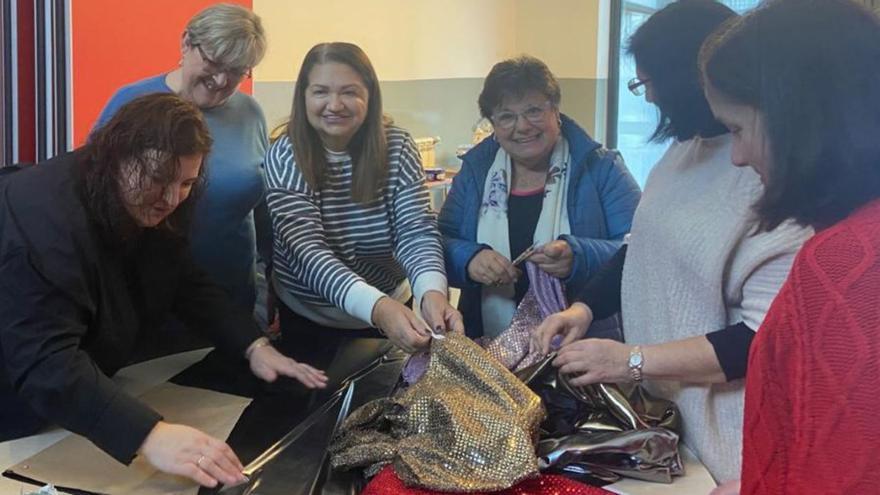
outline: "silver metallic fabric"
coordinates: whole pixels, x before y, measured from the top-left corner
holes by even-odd
[[[609,482],[623,476],[650,481],[671,483],[673,476],[685,474],[678,449],[681,420],[677,407],[670,401],[653,397],[640,387],[632,384],[597,384],[586,386],[572,386],[566,376],[558,373],[550,363],[555,356],[552,355],[536,365],[518,372],[518,376],[540,395],[548,410],[549,418],[542,426],[542,432],[537,451],[542,469],[572,473],[589,473],[593,477]]]

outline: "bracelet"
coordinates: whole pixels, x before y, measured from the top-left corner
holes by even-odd
[[[270,346],[271,342],[267,337],[263,336],[254,341],[247,349],[245,353],[245,358],[250,361],[251,356],[255,350],[261,347]]]

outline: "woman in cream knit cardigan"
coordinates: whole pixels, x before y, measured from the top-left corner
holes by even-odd
[[[735,479],[739,473],[743,408],[743,381],[750,343],[789,271],[796,252],[813,231],[786,223],[769,232],[756,233],[756,219],[750,207],[763,191],[760,177],[751,169],[730,166],[732,135],[713,117],[698,80],[697,55],[702,42],[718,26],[736,14],[714,0],[677,1],[653,15],[632,37],[629,50],[635,57],[639,77],[630,84],[637,94],[644,87],[647,100],[659,106],[661,117],[654,140],[676,139],[649,176],[627,245],[588,285],[569,310],[550,316],[538,329],[536,343],[547,350],[553,335],[564,334],[563,347],[554,363],[563,372],[579,375],[572,383],[641,381],[654,394],[677,402],[684,420],[683,441],[694,450],[718,482]],[[603,339],[580,339],[591,321],[621,310],[625,344]]]

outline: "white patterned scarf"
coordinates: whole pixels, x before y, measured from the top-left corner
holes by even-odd
[[[479,214],[476,242],[491,246],[496,252],[510,259],[511,255],[510,250],[507,205],[511,187],[512,167],[511,158],[503,148],[499,148],[488,174],[484,188],[483,200]],[[550,166],[545,184],[543,203],[533,239],[536,247],[557,239],[561,235],[570,233],[570,227],[567,206],[567,193],[571,171],[568,141],[561,135],[551,154]],[[482,286],[482,311],[483,333],[485,337],[494,338],[509,326],[516,308],[513,298],[515,291],[513,284],[495,287],[486,285]]]

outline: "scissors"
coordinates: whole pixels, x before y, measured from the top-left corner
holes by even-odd
[[[537,249],[537,245],[535,243],[525,250],[518,256],[512,261],[512,266],[516,266],[527,260]]]

